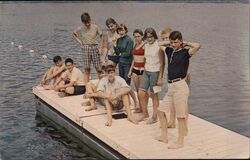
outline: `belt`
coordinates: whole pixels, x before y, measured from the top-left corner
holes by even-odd
[[[183,78],[176,78],[178,79],[168,80],[168,83],[171,83],[179,81],[185,79]]]

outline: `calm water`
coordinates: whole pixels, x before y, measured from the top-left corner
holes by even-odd
[[[76,143],[78,141],[58,127],[36,115],[35,101],[32,91],[32,86],[38,84],[42,74],[52,63],[43,62],[40,56],[46,54],[51,58],[56,55],[61,55],[65,58],[70,56],[75,60],[78,67],[82,68],[82,62],[79,48],[71,37],[70,32],[81,24],[80,16],[83,11],[89,12],[93,22],[99,25],[102,29],[106,29],[105,20],[109,17],[113,17],[118,21],[127,24],[130,36],[134,28],[144,29],[151,26],[155,28],[158,32],[160,28],[168,26],[183,33],[184,39],[200,42],[202,46],[198,54],[191,59],[191,88],[190,102],[192,114],[249,137],[250,116],[249,63],[249,4],[239,3],[142,3],[136,2],[102,3],[98,2],[92,3],[48,3],[32,3],[12,2],[6,3],[0,2],[0,58],[1,70],[0,75],[1,79],[0,106],[0,160],[21,159],[80,159],[101,158],[86,146]],[[26,50],[19,50],[10,44],[13,42],[24,45],[24,49],[32,49],[38,52],[37,56],[32,55]],[[162,98],[167,90],[165,86],[160,98]],[[97,77],[94,73],[91,77]]]

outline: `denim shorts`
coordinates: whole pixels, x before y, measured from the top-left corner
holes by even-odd
[[[145,91],[147,91],[150,86],[150,92],[154,93],[153,92],[153,87],[157,85],[158,78],[159,74],[159,70],[158,72],[154,72],[144,71],[143,74],[140,84],[140,87],[139,88]]]

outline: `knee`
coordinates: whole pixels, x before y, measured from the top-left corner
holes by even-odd
[[[65,89],[65,92],[68,94],[73,94],[74,93],[74,89],[70,87],[69,87]]]
[[[141,97],[145,96],[145,91],[143,91],[139,89],[138,94],[139,97]]]
[[[158,116],[162,116],[161,117],[165,116],[165,113],[161,111],[159,111],[157,112]]]

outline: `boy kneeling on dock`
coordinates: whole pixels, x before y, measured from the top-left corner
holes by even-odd
[[[105,125],[107,126],[111,126],[112,122],[112,108],[120,108],[121,105],[126,107],[125,108],[127,113],[128,120],[135,124],[139,124],[138,123],[132,115],[130,108],[129,95],[131,89],[127,84],[124,79],[119,76],[115,76],[115,67],[112,65],[107,65],[106,70],[107,76],[101,79],[97,87],[97,91],[98,97],[104,98],[104,102],[107,110],[107,121]]]

